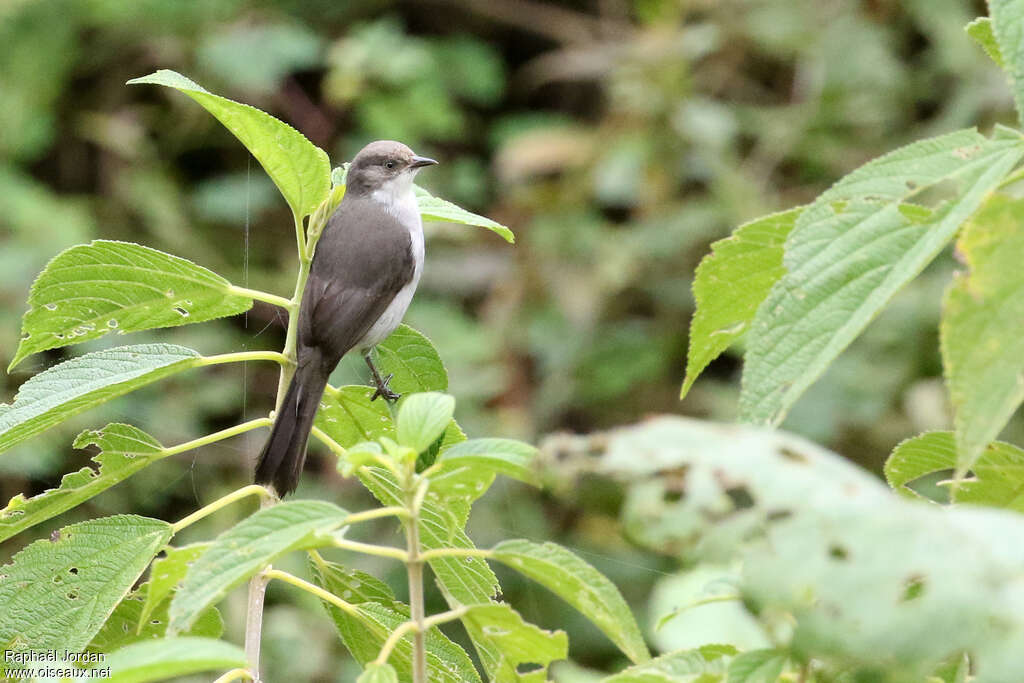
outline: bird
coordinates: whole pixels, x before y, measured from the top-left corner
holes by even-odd
[[[328,378],[344,355],[354,350],[363,355],[377,387],[373,397],[395,402],[400,396],[389,388],[390,375],[383,379],[372,360],[372,349],[389,336],[402,321],[416,290],[424,265],[424,237],[413,182],[420,169],[438,163],[433,159],[417,155],[405,144],[387,139],[369,143],[359,151],[348,166],[344,196],[324,228],[313,257],[298,314],[296,364],[292,378],[276,412],[271,432],[256,462],[255,483],[272,487],[281,498],[297,488],[306,455],[307,443]]]

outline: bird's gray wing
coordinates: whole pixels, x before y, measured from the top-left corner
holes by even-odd
[[[415,268],[409,230],[373,200],[355,197],[344,200],[328,222],[317,246],[301,307],[298,344],[301,363],[304,348],[316,349],[323,363],[333,365],[363,337],[401,289],[411,281]]]

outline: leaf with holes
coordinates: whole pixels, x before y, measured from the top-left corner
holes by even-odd
[[[996,194],[966,227],[957,245],[969,272],[958,274],[946,294],[940,325],[940,340],[945,373],[954,410],[958,457],[957,470],[962,473],[971,467],[986,445],[996,437],[1024,399],[1024,273],[1021,269],[1019,255],[1024,248],[1024,201]]]
[[[530,445],[516,440],[497,438],[483,438],[464,441],[455,444],[441,452],[438,469],[430,475],[430,489],[446,494],[459,492],[479,481],[479,472],[491,472],[504,475],[535,486],[540,486],[539,477],[532,464],[538,450]]]
[[[113,332],[124,333],[202,322],[243,312],[252,307],[253,299],[233,293],[231,284],[220,276],[187,260],[136,244],[98,239],[89,244],[71,247],[54,258],[33,283],[29,299],[29,308],[22,321],[22,338],[8,371],[29,355],[45,350],[92,340]]]
[[[962,223],[979,207],[989,193],[1024,156],[1024,140],[1016,133],[1000,127],[991,140],[970,129],[912,144],[866,164],[837,183],[801,213],[785,245],[785,275],[777,281],[755,315],[747,345],[740,398],[741,419],[758,424],[779,424],[798,397],[821,375],[838,354],[852,342],[898,290],[917,275],[949,241]],[[946,180],[957,180],[961,186],[954,198],[935,211],[903,203],[917,192]]]
[[[734,657],[728,667],[727,683],[776,683],[786,664],[788,657],[786,653],[778,650],[770,649],[762,649],[745,652]]]
[[[55,649],[79,652],[86,647],[159,550],[172,536],[171,526],[163,521],[132,515],[119,515],[88,521],[65,527],[48,539],[36,541],[14,556],[11,563],[0,568],[0,648],[40,650]]]
[[[102,666],[110,669],[110,676],[103,679],[113,683],[142,683],[169,679],[207,671],[228,670],[246,667],[245,652],[236,645],[208,638],[192,637],[179,637],[139,642],[126,646],[107,657]],[[96,680],[95,676],[86,675],[75,679],[75,683],[90,683]]]
[[[462,619],[468,631],[486,634],[499,650],[500,659],[496,667],[497,674],[493,678],[498,683],[521,681],[533,683],[548,680],[546,675],[549,664],[553,661],[564,659],[568,656],[568,638],[563,631],[547,631],[527,622],[507,604],[490,603],[470,606]]]
[[[111,653],[125,646],[138,641],[159,639],[165,636],[168,623],[169,594],[165,596],[153,609],[146,610],[150,595],[151,583],[147,582],[125,597],[118,605],[99,631],[86,648],[89,652]],[[218,638],[223,634],[224,625],[219,611],[215,608],[209,608],[201,614],[185,636]]]
[[[90,408],[181,371],[200,365],[203,359],[197,352],[184,347],[167,344],[146,344],[120,347],[91,353],[66,361],[32,377],[22,385],[11,405],[0,405],[0,452]]]
[[[438,392],[423,392],[407,396],[400,405],[397,421],[397,435],[398,443],[411,448],[418,453],[424,452],[443,435],[452,419],[455,407],[455,400],[452,396]]]
[[[371,387],[356,385],[347,385],[337,389],[329,388],[322,398],[315,425],[327,435],[342,446],[348,448],[358,443],[378,440],[382,435],[395,439],[395,429],[387,402],[379,399],[375,401],[370,400],[375,390]]]
[[[537,544],[524,540],[511,540],[500,543],[492,549],[492,557],[546,587],[581,612],[615,643],[634,663],[647,661],[650,657],[644,639],[629,607],[613,583],[592,566],[568,550],[554,543]]]
[[[711,244],[712,252],[703,258],[697,269],[693,285],[696,308],[690,328],[686,375],[681,392],[681,398],[685,397],[693,383],[710,362],[716,358],[746,332],[759,306],[775,283],[785,272],[783,265],[783,245],[802,210],[798,208],[760,218],[741,226],[729,237]]]
[[[988,5],[991,22],[991,32],[994,36],[1001,59],[1000,63],[1009,79],[1013,96],[1015,102],[1019,120],[1024,120],[1024,0],[989,0]]]
[[[94,444],[101,450],[93,459],[99,468],[84,467],[63,477],[60,486],[27,499],[21,494],[14,497],[0,513],[0,542],[5,540],[36,524],[51,518],[74,507],[117,484],[156,461],[164,457],[164,449],[153,437],[130,425],[113,423],[101,429],[82,432],[75,440],[74,447],[81,449]]]
[[[647,662],[629,668],[619,673],[603,679],[601,683],[678,683],[682,682],[705,683],[713,683],[724,680],[727,665],[730,657],[736,654],[736,648],[726,645],[706,645],[695,649],[670,653]]]
[[[383,375],[394,374],[390,387],[395,391],[402,394],[431,391],[446,391],[448,386],[447,372],[435,347],[425,336],[407,325],[402,324],[383,342],[376,347],[377,365]]]
[[[241,141],[263,167],[280,191],[295,215],[301,218],[312,213],[326,196],[330,188],[331,170],[327,154],[290,126],[258,109],[212,94],[186,77],[171,70],[160,70],[147,76],[130,80],[127,84],[156,84],[177,89],[192,98],[216,118]]]
[[[416,186],[415,190],[421,216],[425,220],[430,220],[462,224],[483,227],[499,235],[509,243],[514,243],[515,239],[513,232],[507,227],[485,217],[470,212],[448,201],[435,197],[423,188]]]
[[[165,612],[167,599],[177,588],[194,562],[211,547],[213,543],[197,543],[181,547],[169,547],[165,549],[164,557],[154,560],[151,568],[145,602],[141,612],[140,621],[147,621],[149,617],[159,606],[164,605]]]
[[[325,543],[328,534],[342,525],[348,513],[340,507],[327,502],[309,500],[286,502],[260,510],[219,536],[210,549],[193,562],[172,601],[169,614],[171,620],[168,633],[172,635],[187,630],[202,611],[218,602],[233,588],[260,571],[278,557],[291,551],[316,547]]]

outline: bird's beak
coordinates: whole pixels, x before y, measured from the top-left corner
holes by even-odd
[[[416,169],[431,165],[435,165],[439,163],[435,160],[430,158],[419,156],[413,156],[409,168]]]

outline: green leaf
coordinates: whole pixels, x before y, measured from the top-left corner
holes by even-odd
[[[629,607],[613,583],[592,566],[568,550],[554,543],[537,544],[524,540],[510,540],[498,544],[492,551],[492,557],[546,587],[581,612],[615,643],[635,664],[651,658],[642,635]]]
[[[959,472],[963,473],[972,465],[985,446],[997,436],[1024,399],[1024,382],[1020,379],[1024,369],[1024,278],[1018,257],[1024,247],[1024,201],[995,194],[966,228],[957,245],[968,269],[967,274],[958,274],[946,294],[940,326],[940,339],[946,377],[955,414]]]
[[[424,392],[407,396],[400,405],[397,421],[397,437],[400,444],[412,448],[418,454],[427,450],[445,431],[453,417],[455,406],[455,400],[452,396],[438,392]]]
[[[568,656],[568,638],[563,631],[547,631],[524,621],[520,615],[505,603],[490,603],[470,606],[462,622],[472,631],[487,633],[500,651],[500,661],[497,667],[498,674],[494,678],[495,683],[510,683],[514,681],[547,681],[547,668],[552,661],[564,659]],[[530,670],[527,674],[519,673],[525,669]]]
[[[394,668],[389,664],[369,664],[357,679],[355,683],[399,683],[399,677]]]
[[[63,528],[48,540],[38,540],[14,556],[11,563],[0,568],[0,646],[8,649],[59,650],[81,651],[86,647],[159,550],[171,537],[171,526],[165,522],[132,515],[119,515],[84,522]]]
[[[329,387],[321,400],[321,404],[316,417],[315,425],[343,447],[349,448],[357,443],[375,441],[382,436],[396,438],[395,429],[387,402],[382,400],[371,401],[375,388],[358,385],[349,385],[334,389]]]
[[[30,307],[22,320],[22,339],[8,372],[26,357],[36,352],[92,340],[113,332],[118,334],[202,322],[243,312],[252,307],[253,299],[232,293],[231,284],[220,276],[187,260],[132,243],[98,240],[88,244],[71,247],[54,258],[33,283],[29,300]]]
[[[169,594],[165,596],[153,609],[147,612],[146,608],[151,594],[151,583],[147,582],[122,600],[86,648],[90,652],[110,653],[134,642],[158,639],[165,637],[168,624]],[[209,608],[203,612],[185,635],[201,637],[218,638],[222,635],[224,626],[220,613],[216,608]]]
[[[988,4],[992,30],[1001,58],[1000,62],[1009,79],[1019,119],[1024,120],[1024,0],[989,0]]]
[[[93,459],[99,468],[84,467],[75,472],[64,475],[58,488],[51,489],[27,499],[21,493],[12,498],[4,509],[0,510],[0,542],[5,540],[36,524],[51,518],[76,506],[124,480],[164,456],[164,448],[152,437],[131,425],[112,423],[100,430],[88,430],[81,433],[74,442],[74,448],[85,448],[90,445],[97,445],[101,451]]]
[[[765,649],[745,652],[734,657],[730,663],[728,669],[727,683],[776,683],[784,668],[788,658],[786,653],[771,649]]]
[[[14,445],[90,408],[181,371],[199,365],[203,359],[194,351],[184,347],[167,344],[145,344],[120,347],[91,353],[66,361],[32,377],[22,385],[12,405],[0,405],[0,453]]]
[[[787,272],[775,285],[756,313],[747,345],[740,402],[742,420],[759,424],[778,424],[795,401],[866,326],[897,291],[924,268],[1024,154],[1020,138],[1001,131],[990,141],[971,129],[911,144],[869,163],[845,177],[801,213],[787,241],[784,262]],[[901,203],[914,193],[947,179],[958,179],[965,188],[935,213]]]
[[[714,645],[707,645],[696,649],[681,651],[667,654],[647,662],[629,668],[619,673],[603,679],[602,683],[680,683],[720,681],[725,672],[728,658],[736,653],[736,649],[730,646]]]
[[[960,482],[959,486],[950,492],[953,501],[1009,509],[1024,513],[1024,450],[1008,443],[996,441],[988,445],[972,467],[973,477]],[[956,469],[957,453],[953,432],[928,432],[907,440],[898,445],[885,464],[885,475],[890,485],[898,492],[915,497],[920,497],[907,484],[927,474]]]
[[[460,489],[473,485],[479,480],[478,472],[484,471],[502,474],[535,486],[540,486],[540,479],[532,464],[538,450],[530,445],[516,440],[496,438],[483,438],[460,442],[442,451],[438,461],[441,465],[437,471],[430,476],[431,489],[443,493],[458,493]]]
[[[280,191],[296,216],[303,217],[312,213],[326,196],[330,188],[330,164],[326,153],[314,145],[298,131],[277,119],[255,108],[212,94],[182,75],[170,70],[160,70],[150,75],[130,80],[127,84],[154,84],[174,88],[186,94],[206,109],[240,140],[263,167]]]
[[[783,245],[803,208],[798,208],[756,219],[737,228],[731,236],[713,243],[711,253],[703,258],[697,269],[693,285],[696,308],[690,328],[686,374],[680,398],[684,398],[699,375],[710,363],[746,332],[758,308],[774,284],[785,272],[783,265]]]
[[[509,243],[514,243],[515,239],[512,231],[507,227],[485,217],[469,212],[448,201],[435,197],[423,188],[416,185],[415,189],[420,212],[422,219],[470,225],[486,228],[498,234]]]
[[[376,346],[377,366],[383,375],[394,374],[390,387],[398,393],[403,394],[432,391],[446,391],[448,386],[447,372],[433,344],[423,335],[409,326],[402,324],[384,341]]]
[[[340,507],[326,502],[309,500],[284,502],[258,511],[218,537],[210,549],[193,562],[171,604],[169,634],[176,634],[188,629],[203,610],[219,601],[233,588],[260,571],[278,557],[295,550],[312,548],[322,544],[327,534],[342,525],[348,513]]]
[[[208,638],[192,637],[182,637],[153,640],[131,644],[109,656],[102,666],[110,668],[111,677],[103,679],[113,683],[142,683],[168,679],[206,671],[227,670],[246,667],[245,652],[236,645]],[[96,677],[83,676],[75,679],[75,683],[92,683]]]
[[[978,43],[989,57],[1001,68],[1006,68],[1000,50],[993,32],[991,20],[987,17],[980,17],[966,25],[965,29],[967,34]]]
[[[173,593],[184,578],[190,566],[204,553],[211,547],[213,543],[198,543],[177,548],[171,547],[166,548],[164,557],[154,560],[150,572],[150,578],[144,606],[139,617],[140,622],[147,621],[156,608],[164,604],[169,596]]]

